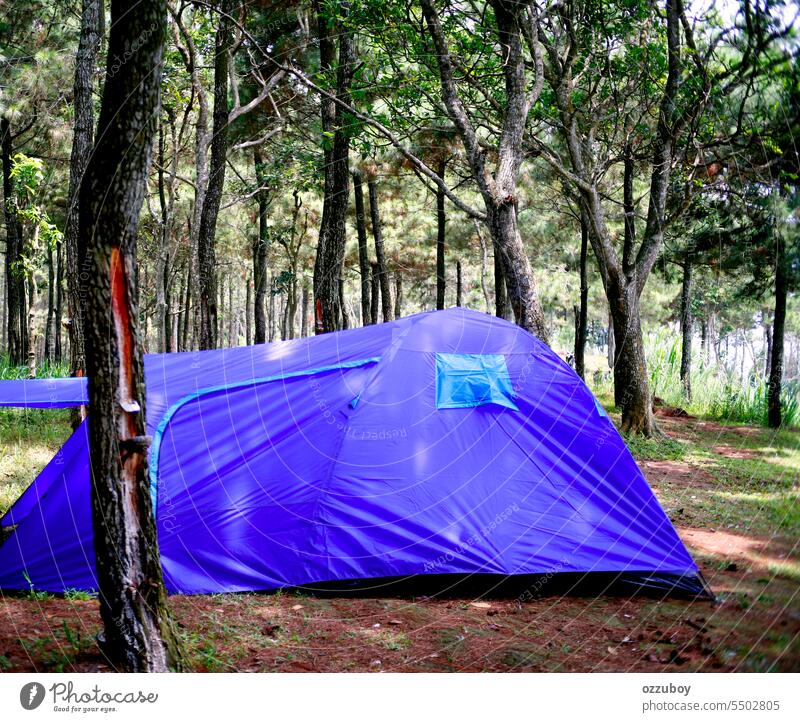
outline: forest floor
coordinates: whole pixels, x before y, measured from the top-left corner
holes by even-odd
[[[511,599],[343,598],[282,593],[171,597],[171,602],[195,669],[213,671],[800,671],[800,433],[661,416],[659,420],[669,440],[631,442],[632,451],[717,597],[717,602],[635,597],[544,597],[527,601]],[[63,598],[36,592],[0,597],[0,671],[108,671],[93,639],[100,629],[97,601],[78,594]],[[68,432],[64,413],[1,412],[0,423],[0,513],[5,509],[50,457]]]

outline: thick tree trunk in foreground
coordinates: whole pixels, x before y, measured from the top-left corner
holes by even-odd
[[[135,257],[138,218],[146,187],[159,94],[167,6],[165,0],[139,0],[134,14],[123,0],[113,0],[111,7],[112,22],[109,40],[107,70],[96,143],[79,194],[79,246],[81,267],[86,269],[85,292],[86,361],[89,380],[89,421],[92,481],[92,510],[100,609],[105,629],[102,649],[112,664],[128,671],[164,671],[181,666],[180,647],[167,606],[148,479],[143,379],[143,359],[138,327]],[[116,58],[129,58],[121,64]]]
[[[64,237],[67,295],[68,333],[70,346],[70,376],[83,376],[86,368],[83,316],[82,285],[84,281],[78,259],[79,198],[82,181],[88,164],[93,142],[94,120],[93,92],[95,71],[100,40],[101,0],[83,0],[80,36],[75,68],[73,109],[74,113],[73,141],[70,162],[67,216]],[[72,410],[71,415],[73,427],[77,426],[85,415],[85,408]]]
[[[378,278],[381,291],[381,302],[383,322],[387,322],[393,319],[390,285],[386,264],[382,231],[382,224],[379,209],[376,184],[371,178],[368,182],[368,189],[370,205],[371,223],[376,253]]]
[[[580,279],[580,303],[577,310],[574,346],[574,360],[576,373],[585,381],[585,350],[588,328],[588,244],[589,222],[585,209],[581,203],[581,242],[579,275]]]
[[[437,187],[436,198],[437,222],[436,267],[437,288],[436,299],[436,306],[437,310],[445,309],[446,279],[445,273],[446,231],[445,194],[442,188]],[[446,169],[446,160],[441,158],[436,172],[444,182]]]
[[[258,234],[253,246],[254,309],[255,344],[264,344],[267,339],[267,320],[265,303],[267,291],[267,262],[269,246],[269,231],[267,223],[268,209],[268,192],[266,188],[267,179],[265,175],[264,161],[257,147],[254,153],[254,160],[256,179],[259,189],[257,193],[258,209]]]
[[[25,335],[24,298],[24,281],[18,265],[22,243],[14,198],[13,180],[11,176],[12,166],[12,134],[9,120],[4,115],[0,120],[0,151],[2,155],[4,214],[6,234],[5,274],[8,304],[7,328],[8,340],[8,347],[11,364],[16,366],[24,363],[27,353],[24,342]]]
[[[343,322],[339,288],[339,282],[344,260],[346,237],[346,221],[349,193],[349,147],[351,118],[340,105],[324,96],[321,101],[322,131],[326,134],[324,142],[324,202],[315,262],[313,283],[314,297],[315,332],[319,334],[339,330]],[[350,106],[350,88],[354,66],[353,37],[324,13],[320,3],[316,3],[320,46],[320,63],[323,71],[330,73],[334,65],[336,39],[338,35],[338,61],[336,65],[336,98]],[[331,133],[334,140],[330,144]]]
[[[692,275],[693,267],[691,257],[688,253],[684,259],[681,300],[681,318],[682,346],[680,370],[680,378],[685,398],[690,401],[692,393],[691,388],[692,335],[693,321],[691,305],[692,293]]]
[[[231,9],[231,0],[220,0],[219,4],[221,11],[217,19],[218,25],[215,42],[213,132],[211,146],[208,186],[202,208],[198,238],[199,291],[200,323],[200,349],[214,349],[218,342],[216,247],[215,249],[216,223],[221,201],[227,161],[228,107],[228,55],[232,40],[230,22],[227,16]]]
[[[356,216],[356,225],[358,241],[361,301],[361,309],[362,325],[367,325],[371,323],[370,312],[370,300],[371,276],[367,240],[366,219],[364,205],[362,180],[359,172],[352,173],[353,181]]]
[[[779,232],[777,236],[775,290],[775,306],[773,322],[771,361],[767,396],[768,418],[769,428],[780,428],[782,421],[781,396],[784,352],[784,336],[787,296],[787,276],[785,242]]]

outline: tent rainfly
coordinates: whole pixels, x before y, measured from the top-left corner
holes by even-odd
[[[152,437],[149,470],[165,582],[170,593],[193,594],[275,589],[280,587],[417,578],[428,575],[515,577],[519,575],[610,574],[632,586],[694,594],[707,593],[699,571],[609,418],[580,378],[550,348],[516,325],[478,312],[458,308],[414,315],[389,323],[279,343],[200,352],[145,356],[147,428]],[[0,549],[0,589],[96,590],[87,419],[0,521],[5,539]],[[85,379],[0,382],[0,406],[72,407],[86,401]]]

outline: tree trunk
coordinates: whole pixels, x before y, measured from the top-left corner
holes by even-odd
[[[781,395],[782,385],[784,350],[784,333],[787,298],[787,264],[785,246],[785,242],[779,231],[776,236],[775,308],[773,317],[772,348],[767,398],[768,416],[768,424],[770,428],[777,428],[781,426],[782,420]]]
[[[228,57],[232,42],[231,26],[228,18],[233,0],[220,0],[219,5],[221,11],[217,19],[218,24],[215,41],[214,80],[214,102],[208,184],[203,204],[198,235],[198,244],[200,327],[200,350],[217,348],[219,329],[217,314],[216,224],[223,190],[227,162],[228,130]]]
[[[306,281],[304,280],[302,290],[302,304],[301,337],[306,338],[308,334],[309,298],[309,289]]]
[[[168,320],[167,284],[169,245],[169,214],[164,181],[165,143],[163,128],[163,122],[159,122],[158,129],[158,156],[157,181],[161,218],[161,225],[157,251],[155,275],[157,352],[164,353],[168,348],[168,332],[167,328]],[[172,150],[177,153],[177,148]]]
[[[4,116],[0,118],[0,151],[2,158],[4,214],[6,234],[5,275],[8,303],[7,328],[9,353],[11,365],[18,366],[24,362],[27,349],[24,348],[24,281],[19,265],[22,239],[19,234],[19,227],[16,216],[16,205],[14,199],[14,184],[11,176],[12,166],[12,134],[9,120]]]
[[[228,347],[233,347],[235,344],[234,340],[235,326],[235,317],[233,305],[234,298],[233,287],[233,278],[231,275],[228,279],[228,327],[227,332]]]
[[[500,252],[496,244],[493,243],[494,263],[495,307],[495,315],[500,318],[508,319],[508,307],[507,296],[503,266],[500,257]]]
[[[165,0],[140,0],[133,14],[122,0],[112,0],[106,77],[96,145],[91,153],[80,193],[79,211],[80,267],[86,269],[85,292],[86,361],[89,380],[89,424],[92,482],[92,510],[100,610],[105,629],[102,648],[110,663],[128,671],[167,671],[183,664],[179,644],[167,605],[148,478],[143,378],[143,359],[138,324],[135,264],[138,217],[146,187],[159,94],[167,9]],[[129,58],[121,64],[118,57]]]
[[[457,259],[456,266],[456,306],[461,308],[463,297],[462,274],[462,268],[461,261]]]
[[[360,280],[362,325],[367,325],[371,322],[370,313],[370,298],[371,276],[367,240],[367,235],[362,182],[360,172],[352,173],[356,214],[356,224],[358,240]]]
[[[681,314],[682,348],[680,370],[680,378],[685,398],[690,402],[692,397],[691,386],[692,337],[693,321],[691,305],[692,295],[692,277],[693,265],[691,256],[687,254],[684,259],[681,301]]]
[[[53,324],[53,328],[54,338],[53,342],[54,348],[54,356],[56,360],[60,361],[63,355],[62,342],[62,332],[61,327],[63,316],[63,282],[64,276],[62,246],[62,242],[58,241],[56,245],[55,261],[56,265],[55,284],[55,312]]]
[[[380,287],[378,277],[377,264],[373,262],[371,265],[371,303],[370,314],[371,324],[377,324],[378,322],[380,306]]]
[[[530,7],[519,3],[508,3],[504,0],[490,0],[498,33],[498,44],[501,49],[500,66],[504,77],[505,99],[503,129],[497,147],[497,165],[492,173],[486,165],[487,152],[458,92],[453,63],[439,16],[432,0],[422,0],[421,8],[432,42],[435,59],[438,65],[443,100],[449,117],[461,138],[472,175],[480,191],[486,210],[486,221],[495,246],[499,251],[509,299],[517,324],[547,342],[547,327],[531,268],[517,227],[517,187],[523,156],[523,140],[530,108],[540,93],[543,79],[541,62],[535,62],[535,77],[533,83],[528,83],[523,45],[523,29],[530,25]],[[539,45],[535,40],[532,44],[534,54],[538,52]]]
[[[55,295],[56,274],[54,264],[54,256],[52,248],[48,247],[47,252],[48,280],[48,300],[47,313],[45,327],[45,354],[48,364],[52,364],[55,358],[54,339]]]
[[[625,432],[652,436],[656,431],[647,379],[646,363],[641,326],[639,297],[635,283],[631,283],[623,290],[609,284],[607,292],[611,301],[611,306],[616,354],[614,364],[615,401],[622,413],[621,429]]]
[[[272,287],[275,275],[270,272],[270,277],[268,283],[268,292],[269,296],[268,307],[268,340],[271,344],[275,340],[276,322],[276,309],[275,294]]]
[[[610,308],[609,307],[607,330],[607,363],[609,368],[613,370],[616,357],[616,350],[613,319]],[[615,387],[615,405],[619,407],[619,400],[616,395],[617,390]]]
[[[394,314],[395,319],[401,318],[402,314],[403,297],[402,280],[402,276],[399,270],[394,273],[395,279],[395,291]]]
[[[580,303],[576,317],[576,323],[574,345],[574,360],[576,373],[585,381],[585,351],[588,329],[588,247],[589,222],[587,212],[581,202],[581,228],[580,273]]]
[[[437,187],[436,198],[437,219],[436,272],[437,282],[436,305],[437,310],[445,309],[446,279],[445,272],[446,266],[445,262],[446,240],[445,194],[443,188]],[[437,170],[438,175],[444,180],[446,169],[446,159],[442,158],[439,162]]]
[[[377,261],[376,266],[381,295],[381,302],[383,322],[387,322],[393,319],[390,286],[386,264],[382,234],[382,224],[379,210],[376,183],[372,178],[368,182],[368,190],[370,205],[371,222]]]
[[[256,179],[259,189],[257,193],[258,207],[258,234],[253,246],[253,273],[255,297],[254,306],[255,344],[262,344],[266,342],[267,336],[266,302],[267,286],[267,262],[269,246],[268,209],[268,199],[267,180],[264,163],[260,151],[257,146],[254,151],[254,160]]]
[[[349,192],[349,160],[350,118],[341,106],[324,96],[321,101],[322,130],[325,135],[324,148],[324,199],[314,271],[314,298],[315,332],[319,334],[338,330],[342,324],[342,312],[340,303],[339,280],[344,261],[346,238],[346,220]],[[334,65],[336,37],[338,37],[339,53],[336,71],[336,97],[345,104],[350,105],[350,88],[354,66],[354,47],[351,33],[344,30],[342,24],[329,18],[320,1],[316,2],[320,47],[320,64],[323,72],[330,73]],[[347,14],[347,4],[341,4],[339,9]],[[332,134],[333,142],[328,141]]]
[[[764,325],[765,343],[765,370],[764,374],[765,378],[769,378],[770,371],[772,360],[772,327],[768,323]]]
[[[548,334],[543,311],[534,282],[529,260],[524,248],[517,224],[517,211],[515,203],[504,200],[499,203],[489,207],[489,227],[496,249],[500,250],[500,258],[509,301],[517,324],[547,343]]]
[[[246,285],[245,312],[245,325],[246,345],[248,346],[252,345],[252,294],[252,283],[249,275],[248,274],[245,281]]]
[[[194,301],[192,295],[192,283],[191,279],[193,268],[190,250],[190,256],[186,264],[186,269],[185,292],[183,318],[183,325],[181,333],[181,350],[186,351],[190,349],[191,333],[193,326],[193,319],[194,315],[191,306]]]
[[[340,277],[339,280],[339,301],[341,313],[341,327],[344,331],[350,328],[350,320],[346,305],[345,290],[345,286],[344,279]]]
[[[102,0],[83,0],[82,5],[80,36],[74,75],[74,98],[73,102],[74,124],[69,174],[68,206],[64,238],[66,263],[68,334],[70,347],[70,376],[84,376],[86,366],[84,332],[83,323],[83,286],[86,281],[85,270],[80,267],[78,260],[79,199],[81,187],[93,144],[94,122],[94,101],[93,97],[94,81],[100,38]],[[72,426],[76,427],[85,416],[87,410],[82,407],[71,412]]]

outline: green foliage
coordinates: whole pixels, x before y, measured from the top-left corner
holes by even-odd
[[[646,353],[652,394],[661,398],[670,406],[680,407],[695,415],[727,421],[767,425],[767,380],[759,376],[754,376],[744,379],[706,362],[698,351],[694,354],[691,376],[693,393],[691,401],[686,400],[680,379],[681,339],[665,328],[648,334],[646,341]],[[782,401],[784,425],[790,428],[800,423],[800,382],[791,379],[782,386]]]

